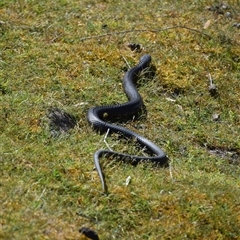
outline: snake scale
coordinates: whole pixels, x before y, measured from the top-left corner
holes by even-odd
[[[94,156],[94,160],[95,166],[98,172],[102,185],[103,191],[107,193],[107,186],[105,182],[104,174],[102,172],[101,167],[99,162],[99,158],[103,156],[117,156],[122,160],[130,159],[131,164],[136,165],[140,162],[147,161],[161,165],[167,164],[168,158],[164,152],[157,146],[149,140],[130,130],[118,125],[109,123],[103,120],[106,114],[110,119],[117,116],[122,116],[132,115],[138,112],[143,105],[143,101],[134,84],[138,77],[141,72],[148,67],[151,61],[151,56],[147,54],[141,57],[139,63],[135,66],[127,71],[124,76],[123,81],[123,87],[126,94],[128,98],[128,102],[116,105],[100,106],[94,107],[89,109],[87,116],[88,121],[93,128],[94,129],[103,133],[109,131],[109,133],[117,133],[129,139],[135,139],[141,146],[145,148],[152,153],[152,156],[137,156],[121,153],[116,152],[108,150],[99,150],[95,152]]]

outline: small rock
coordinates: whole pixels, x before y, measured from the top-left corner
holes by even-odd
[[[230,12],[226,12],[225,15],[227,18],[232,18],[232,14]]]
[[[217,94],[217,88],[215,84],[211,84],[209,87],[209,91],[211,95],[212,96],[216,96]]]
[[[102,27],[102,29],[105,29],[109,26],[107,24],[103,24]]]
[[[234,22],[233,27],[240,28],[240,23],[235,23]]]
[[[141,45],[136,43],[130,43],[127,45],[131,50],[132,51],[140,52],[142,49]]]
[[[215,112],[212,116],[212,120],[215,121],[219,121],[220,119],[220,115],[216,113]]]
[[[79,232],[84,235],[88,238],[94,240],[99,240],[99,238],[96,232],[86,227],[81,227],[83,228],[79,229]]]
[[[221,5],[221,8],[225,10],[228,9],[228,5],[224,3]]]
[[[212,11],[212,7],[210,6],[206,6],[205,9],[211,11]]]

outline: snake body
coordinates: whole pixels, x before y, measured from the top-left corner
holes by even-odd
[[[157,146],[149,140],[130,130],[120,126],[106,122],[103,119],[106,113],[109,119],[110,118],[123,115],[132,115],[138,112],[143,105],[143,101],[134,84],[134,81],[137,80],[139,73],[148,67],[151,61],[151,56],[146,54],[141,57],[139,63],[134,67],[127,71],[123,79],[123,87],[126,94],[128,98],[128,102],[117,105],[101,106],[94,107],[89,109],[87,116],[88,121],[92,126],[96,130],[100,131],[102,133],[109,131],[109,133],[117,133],[122,135],[130,139],[136,139],[138,143],[152,153],[153,156],[146,157],[144,156],[137,156],[126,154],[116,152],[108,150],[99,150],[95,152],[94,156],[94,160],[95,166],[98,172],[102,185],[103,191],[107,193],[107,188],[104,177],[99,162],[99,158],[104,155],[109,156],[117,156],[123,160],[130,159],[132,164],[136,165],[140,162],[145,161],[149,161],[160,165],[164,165],[168,160],[166,154]]]

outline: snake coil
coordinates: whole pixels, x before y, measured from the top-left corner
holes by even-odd
[[[151,56],[147,54],[141,57],[139,63],[134,67],[128,70],[125,74],[123,81],[123,87],[129,101],[118,105],[98,106],[89,109],[87,116],[88,121],[92,126],[96,130],[100,131],[101,133],[109,131],[109,133],[117,133],[122,135],[130,139],[136,139],[139,144],[144,147],[149,151],[153,153],[153,156],[146,157],[144,156],[137,156],[126,154],[116,152],[108,150],[99,150],[95,152],[94,157],[95,166],[98,172],[102,185],[103,191],[107,193],[107,188],[104,177],[99,162],[99,158],[104,155],[109,156],[117,156],[121,159],[131,159],[131,164],[136,165],[140,162],[145,161],[149,161],[160,165],[164,165],[168,160],[166,154],[157,146],[149,140],[130,130],[118,125],[108,123],[103,120],[105,113],[110,118],[123,115],[132,115],[138,112],[143,104],[143,101],[134,84],[134,81],[137,80],[139,73],[148,67],[151,61]]]

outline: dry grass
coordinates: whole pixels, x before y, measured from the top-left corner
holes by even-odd
[[[0,50],[1,127],[0,239],[85,239],[77,230],[84,225],[98,232],[100,239],[239,239],[240,213],[240,130],[239,126],[240,104],[240,55],[239,28],[235,25],[240,23],[240,1],[227,1],[225,7],[213,1],[193,1],[187,4],[182,1],[110,1],[84,1],[70,0],[49,1],[3,0],[0,4]],[[93,131],[86,121],[87,110],[92,106],[126,101],[121,85],[121,79],[127,68],[126,60],[132,67],[143,53],[151,53],[156,73],[152,80],[141,78],[139,88],[148,112],[138,119],[123,124],[149,138],[166,152],[171,160],[171,168],[156,169],[145,165],[135,167],[105,159],[103,163],[110,194],[106,196],[102,194],[99,178],[93,168],[93,154],[97,149],[106,147],[101,136]],[[50,107],[59,107],[77,118],[77,126],[67,133],[54,138],[50,134],[47,113]],[[133,151],[133,145],[112,136],[107,139],[112,148],[122,151]],[[217,87],[217,95],[212,97],[208,90],[210,72]],[[142,44],[142,52],[134,52],[127,47],[128,43]],[[130,185],[124,186],[127,176],[131,176]],[[212,114],[219,114],[219,118],[213,119]]]

